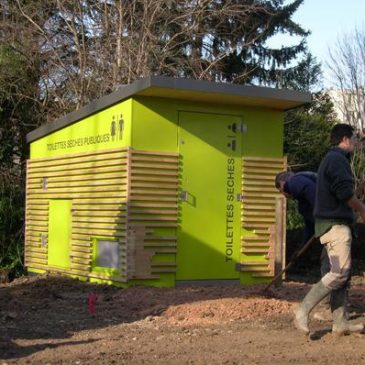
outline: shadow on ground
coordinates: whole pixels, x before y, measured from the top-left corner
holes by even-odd
[[[189,320],[194,319],[199,325],[216,319],[221,322],[225,320],[242,321],[254,318],[282,315],[289,321],[293,305],[303,298],[309,288],[309,284],[319,279],[319,258],[321,247],[317,245],[310,250],[290,269],[283,287],[273,287],[270,293],[262,293],[266,285],[254,286],[243,286],[236,284],[221,286],[162,288],[134,287],[123,289],[110,286],[92,284],[59,276],[21,277],[8,284],[0,286],[0,359],[17,359],[28,356],[42,350],[82,345],[100,341],[98,330],[111,328],[123,324],[131,324],[142,320],[147,321],[162,317],[189,326]],[[361,238],[354,242],[354,278],[355,285],[351,290],[351,304],[358,313],[364,313],[365,309],[364,305],[365,299],[363,275],[365,249]],[[288,232],[288,260],[296,248],[300,232]],[[96,294],[97,299],[94,313],[90,313],[88,298],[92,293]],[[365,237],[365,230],[360,230],[359,237]],[[82,332],[82,336],[77,335]]]

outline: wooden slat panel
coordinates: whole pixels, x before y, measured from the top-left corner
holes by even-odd
[[[121,179],[108,179],[104,180],[98,180],[94,182],[90,182],[89,180],[79,181],[71,181],[55,182],[51,182],[47,179],[47,191],[54,189],[67,188],[76,188],[87,187],[93,189],[98,187],[113,186],[119,187],[124,185],[126,183]],[[30,189],[42,189],[42,181],[40,182],[29,183],[28,185]]]
[[[171,177],[168,176],[160,177],[149,176],[148,179],[149,182],[155,182],[170,183],[174,183],[176,182],[176,178],[175,176]],[[142,176],[132,176],[130,179],[134,186],[134,182],[139,181],[145,182],[146,181],[146,177]]]
[[[277,173],[286,169],[286,158],[249,157],[243,157],[242,176],[243,179],[241,192],[243,197],[243,201],[241,207],[242,214],[241,223],[243,228],[254,231],[256,236],[245,236],[241,237],[241,253],[247,255],[263,255],[263,261],[250,261],[246,258],[239,266],[239,271],[251,272],[253,277],[269,277],[273,276],[275,268],[275,248],[276,242],[275,235],[272,234],[272,228],[277,223],[276,200],[280,195],[274,185],[275,177]]]
[[[274,277],[274,274],[272,273],[254,273],[253,272],[252,277],[257,278],[270,278]]]
[[[129,193],[128,216],[129,227],[132,227],[129,247],[136,252],[135,263],[130,265],[128,275],[135,278],[152,277],[159,273],[176,272],[175,263],[156,262],[152,263],[151,260],[156,253],[165,254],[176,253],[176,236],[162,237],[154,236],[146,233],[156,228],[161,228],[168,227],[177,228],[178,210],[178,183],[179,161],[177,155],[172,158],[161,158],[159,152],[155,155],[149,152],[147,156],[138,151],[132,151],[131,155],[130,176],[130,180],[131,188]]]
[[[135,195],[139,194],[142,195],[151,196],[149,195],[166,196],[173,196],[177,197],[177,187],[175,190],[171,190],[155,189],[157,190],[149,189],[139,189],[132,187],[131,190],[131,194]]]
[[[240,271],[243,272],[249,272],[253,274],[251,275],[255,275],[257,271],[258,272],[266,272],[271,273],[270,268],[266,268],[258,266],[242,266],[241,264]]]
[[[109,197],[109,198],[113,197],[118,198],[124,197],[125,193],[121,192],[117,193],[111,192],[99,192],[81,193],[75,192],[69,191],[71,192],[59,193],[42,193],[42,192],[34,194],[35,193],[28,193],[26,197],[30,200],[37,200],[38,198],[55,199],[69,199],[76,198],[80,199],[83,198],[88,199],[93,198],[93,199]]]
[[[120,231],[122,230],[109,229],[81,228],[77,227],[73,227],[73,232],[75,235],[86,234],[84,235],[89,235],[89,237],[94,236],[98,236],[117,237],[125,237],[127,233]]]
[[[61,269],[60,271],[74,274],[78,273],[89,277],[91,267],[92,249],[91,235],[98,236],[103,235],[112,239],[119,237],[123,240],[125,239],[126,191],[126,163],[127,149],[119,149],[112,151],[102,151],[42,159],[28,163],[27,176],[27,224],[26,259],[30,266],[38,265],[47,270],[57,271],[57,269],[47,266],[47,261],[35,261],[34,252],[46,252],[46,247],[34,249],[33,245],[41,245],[40,234],[48,231],[48,199],[62,198],[67,199],[73,199],[72,211],[73,227],[70,252],[71,270]],[[43,180],[46,176],[47,189],[43,190]],[[37,226],[43,227],[41,232]]]
[[[271,244],[268,240],[265,242],[258,242],[252,243],[242,242],[242,246],[245,246],[242,248],[255,247],[267,247],[266,253],[271,245]]]
[[[101,166],[96,168],[92,168],[79,170],[71,170],[66,173],[68,174],[66,175],[75,177],[76,176],[84,176],[88,175],[92,178],[94,175],[99,174],[111,173],[113,172],[117,173],[121,171],[123,171],[121,165],[120,167],[117,163],[115,166],[107,167],[103,167]],[[50,177],[62,177],[66,174],[65,173],[64,171],[57,171],[53,172],[46,172],[30,173],[29,178],[29,179],[36,178],[41,178],[45,176]]]
[[[95,207],[100,206],[101,211],[104,207],[107,211],[107,208],[116,209],[120,208],[121,210],[125,209],[124,207],[126,203],[127,202],[126,197],[115,199],[116,198],[112,198],[104,197],[106,198],[101,198],[96,201],[92,199],[81,199],[75,198],[73,201],[73,206],[77,207],[79,209],[92,209],[92,207]],[[82,205],[83,207],[80,206]]]
[[[154,196],[142,196],[135,194],[131,194],[131,201],[135,203],[137,200],[140,201],[156,202],[157,205],[160,202],[167,202],[176,203],[177,199],[177,194],[176,197]]]
[[[243,247],[245,248],[241,249],[241,253],[248,254],[256,254],[267,253],[267,248],[253,248]]]
[[[177,203],[173,204],[174,203],[169,203],[149,202],[140,202],[133,200],[133,201],[128,203],[128,206],[134,208],[132,207],[141,208],[161,208],[174,209],[178,209],[178,207]]]
[[[108,275],[101,275],[91,272],[91,264],[93,246],[91,236],[102,236],[120,240],[121,271],[122,275],[111,279],[126,282],[126,274],[134,275],[136,268],[133,262],[129,267],[128,260],[138,260],[130,251],[126,225],[131,224],[138,230],[143,229],[145,233],[142,239],[144,244],[140,253],[148,259],[157,254],[176,254],[176,236],[152,237],[154,228],[177,228],[177,223],[179,158],[176,154],[115,149],[114,151],[100,151],[33,160],[28,165],[27,205],[33,209],[27,209],[27,234],[29,244],[28,251],[36,250],[36,254],[48,252],[44,243],[46,238],[48,217],[48,199],[72,199],[72,227],[70,255],[71,259],[71,268],[67,270],[47,266],[46,260],[41,262],[38,258],[31,258],[31,266],[50,270],[101,278],[110,279]],[[140,278],[158,278],[156,270],[160,273],[176,271],[175,263],[162,261],[149,265],[149,273],[139,275]],[[48,178],[44,187],[43,177]],[[40,239],[43,234],[43,247]]]
[[[107,218],[103,217],[95,217],[85,216],[87,217],[74,216],[73,218],[73,222],[76,224],[85,223],[94,224],[100,224],[115,223],[113,224],[121,223],[125,223],[126,221],[126,219]]]
[[[267,162],[274,162],[272,163],[278,162],[278,163],[282,164],[283,160],[283,158],[281,157],[275,157],[277,158],[271,157],[267,157],[249,156],[245,156],[244,159],[249,162],[255,161],[258,162],[264,161]]]
[[[63,165],[72,166],[78,164],[84,164],[89,163],[90,159],[86,159],[83,155],[83,157],[76,158],[78,157],[70,158],[59,158],[52,161],[48,160],[43,161],[39,161],[32,163],[33,160],[30,160],[30,165],[33,171],[35,171],[46,168],[50,167],[59,166],[65,166]],[[126,157],[126,152],[118,152],[107,155],[107,161],[119,160],[117,161],[125,161]],[[102,162],[106,160],[106,156],[98,154],[93,156],[92,161],[93,163]],[[77,169],[77,166],[73,167]]]
[[[104,160],[98,161],[85,161],[81,163],[75,163],[70,162],[65,164],[59,165],[52,164],[48,166],[33,167],[32,172],[30,176],[33,176],[33,174],[42,173],[50,174],[54,172],[58,172],[62,171],[63,173],[69,171],[78,171],[87,169],[91,169],[96,170],[100,167],[101,168],[106,167],[110,167],[114,166],[119,168],[122,165],[126,163],[126,159],[110,160]]]

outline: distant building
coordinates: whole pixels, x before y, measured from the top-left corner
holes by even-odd
[[[363,132],[365,128],[365,89],[361,88],[357,90],[349,90],[331,89],[327,90],[327,92],[331,98],[334,105],[334,109],[337,115],[339,120],[344,123],[348,123],[352,125]]]

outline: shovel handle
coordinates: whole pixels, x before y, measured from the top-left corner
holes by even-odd
[[[264,289],[264,291],[266,291],[284,274],[294,263],[303,253],[307,251],[307,249],[318,239],[314,236],[312,236],[301,248],[294,253],[290,261],[285,267],[285,268],[280,271]]]

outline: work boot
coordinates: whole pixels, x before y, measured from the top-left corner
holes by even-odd
[[[309,333],[308,322],[309,315],[313,308],[326,296],[332,291],[323,285],[322,281],[319,282],[312,286],[311,290],[307,294],[296,310],[295,313],[294,324],[297,329],[307,334]]]
[[[319,302],[315,309],[315,313],[313,315],[313,319],[315,319],[321,321],[332,321],[333,318],[331,308],[330,299],[331,295],[329,294]]]
[[[360,324],[352,324],[347,320],[346,309],[346,297],[347,297],[346,293],[347,289],[346,288],[336,289],[338,290],[333,290],[331,300],[331,306],[333,317],[333,321],[332,332],[337,335],[346,335],[352,333],[361,333],[364,329],[364,325]]]

